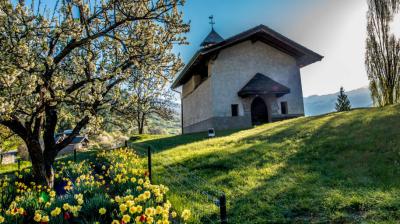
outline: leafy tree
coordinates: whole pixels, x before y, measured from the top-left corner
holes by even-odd
[[[398,11],[400,4],[400,0],[368,0],[369,10],[368,8],[367,18],[368,22],[367,27],[368,34],[366,44],[366,64],[367,72],[370,83],[370,88],[373,100],[375,105],[382,106],[388,105],[400,102],[400,39],[397,39],[390,29],[390,25],[393,19],[394,14]]]
[[[337,112],[344,111],[349,111],[351,109],[351,105],[347,95],[346,96],[345,91],[343,87],[341,87],[340,90],[337,100],[335,108]]]
[[[33,0],[30,7],[22,0],[15,4],[8,0],[0,0],[0,124],[7,127],[24,140],[27,146],[32,163],[33,174],[38,182],[52,186],[54,181],[53,163],[59,151],[69,144],[82,128],[94,126],[102,121],[101,112],[110,110],[110,102],[118,101],[121,86],[123,86],[136,75],[135,70],[158,69],[169,70],[173,73],[181,67],[181,60],[172,53],[173,44],[182,44],[187,42],[182,34],[188,31],[189,26],[182,21],[182,13],[177,9],[183,4],[183,0],[111,0],[97,1],[83,0],[57,1],[53,11],[49,12],[40,2],[35,5]],[[73,110],[75,115],[72,135],[59,142],[55,142],[54,135],[62,115],[62,108]],[[39,142],[43,139],[43,147]]]
[[[7,151],[17,149],[17,148],[22,142],[22,140],[17,136],[9,129],[6,127],[2,125],[0,125],[0,153],[4,151]]]
[[[172,80],[174,74],[168,72],[164,72],[160,75],[154,73],[161,70],[159,69],[155,70],[151,69],[144,72],[138,72],[142,75],[134,75],[128,84],[122,95],[123,100],[119,101],[120,105],[115,107],[114,108],[117,114],[130,120],[134,120],[136,123],[138,133],[143,134],[147,122],[151,115],[155,115],[159,118],[166,120],[172,119],[174,111],[173,106],[174,95],[173,95],[172,91],[167,88],[167,84]]]

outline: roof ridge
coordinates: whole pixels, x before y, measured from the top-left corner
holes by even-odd
[[[279,50],[296,58],[299,67],[303,67],[313,63],[320,60],[324,57],[317,53],[290,39],[267,26],[263,24],[261,24],[254,27],[239,33],[219,42],[214,42],[214,44],[209,45],[202,43],[203,48],[199,49],[189,62],[180,73],[173,83],[171,88],[175,88],[182,84],[180,81],[197,61],[200,61],[209,54],[213,54],[214,52],[218,52],[223,49],[239,43],[246,40],[252,40],[253,42],[259,40]],[[210,34],[214,32],[211,30]],[[218,35],[218,34],[214,31]]]

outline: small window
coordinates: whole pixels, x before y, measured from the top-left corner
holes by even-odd
[[[281,102],[281,114],[288,114],[288,106],[287,102]]]
[[[238,116],[238,104],[233,104],[231,105],[231,109],[232,115],[233,117]]]

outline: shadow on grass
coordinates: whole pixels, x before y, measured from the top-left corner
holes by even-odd
[[[131,145],[130,146],[136,148],[134,147],[144,148],[150,146],[153,150],[155,152],[161,152],[175,147],[193,143],[209,139],[207,132],[200,132],[198,133],[188,134],[172,136],[168,137],[148,140],[136,142],[134,141],[130,143]],[[227,130],[223,131],[216,131],[216,135],[217,134],[215,138],[218,138],[228,136],[236,132],[240,131],[242,130]]]

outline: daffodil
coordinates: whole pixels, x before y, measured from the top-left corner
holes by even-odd
[[[161,214],[163,210],[164,209],[160,206],[157,206],[155,212],[157,214]]]
[[[56,192],[55,191],[51,191],[49,194],[50,197],[54,198],[56,196]]]
[[[140,178],[137,183],[141,185],[145,182],[142,180],[144,179]]]
[[[145,198],[149,199],[151,197],[151,193],[149,191],[145,191],[144,194]]]
[[[132,218],[128,215],[123,215],[122,220],[124,223],[129,223],[131,219]]]
[[[61,209],[58,207],[57,207],[53,210],[52,210],[50,214],[52,215],[50,216],[56,216],[60,214],[61,213]]]
[[[41,221],[42,217],[40,213],[35,213],[34,217],[34,221],[39,222]]]
[[[152,224],[154,222],[154,218],[152,217],[147,217],[146,221],[148,224]]]
[[[70,207],[68,203],[64,203],[63,205],[63,209],[66,211],[69,210]]]
[[[106,213],[106,209],[104,208],[100,208],[99,210],[99,214],[102,215],[104,215]]]
[[[42,217],[41,222],[42,222],[46,223],[50,221],[49,216],[45,215],[47,216],[44,216]]]
[[[186,209],[184,209],[181,216],[184,221],[188,220],[190,218],[191,214],[190,210]]]
[[[122,213],[123,213],[127,210],[127,206],[125,204],[121,204],[119,207],[119,208],[121,212]]]
[[[176,218],[177,214],[174,210],[171,214],[172,217],[175,218]]]
[[[129,208],[129,213],[132,214],[136,213],[137,211],[137,210],[136,206],[133,206]]]
[[[18,208],[17,210],[18,214],[23,215],[25,212],[24,208]]]
[[[154,209],[152,208],[146,208],[145,212],[146,216],[153,216],[154,214]]]

